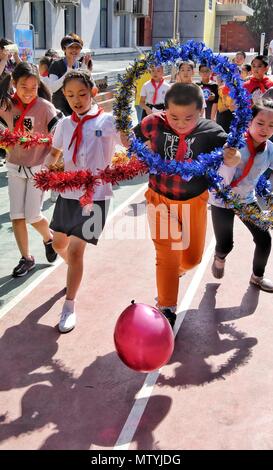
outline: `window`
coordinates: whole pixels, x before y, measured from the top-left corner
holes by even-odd
[[[35,44],[35,48],[40,49],[45,49],[46,47],[45,23],[45,1],[41,1],[37,2],[31,2],[31,22],[34,26],[35,30],[35,39],[34,37]]]
[[[101,0],[100,19],[100,46],[103,47],[107,47],[108,45],[108,36],[107,32],[108,26],[108,15],[107,0]]]
[[[69,34],[70,33],[76,33],[76,6],[72,5],[69,5],[68,7],[67,5],[64,11],[65,15],[65,35]]]
[[[122,15],[124,16],[120,16],[120,47],[126,47],[126,15]]]
[[[0,37],[5,37],[5,31],[4,14],[4,0],[0,0]]]
[[[213,7],[213,0],[209,0],[208,5],[209,10],[212,11]]]

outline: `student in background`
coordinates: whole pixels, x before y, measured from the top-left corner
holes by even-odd
[[[138,122],[140,122],[142,117],[143,109],[140,105],[140,102],[141,96],[140,96],[143,85],[151,79],[151,75],[149,71],[146,71],[140,78],[136,80],[135,85],[136,90],[135,103],[135,107],[137,115]]]
[[[219,97],[218,100],[216,122],[224,129],[226,133],[230,133],[230,125],[233,118],[233,114],[232,114],[235,110],[235,104],[233,100],[229,95],[229,89],[220,78],[217,79],[218,85],[218,93]]]
[[[234,61],[234,62],[240,69],[241,70],[243,65],[244,65],[246,58],[246,53],[243,51],[238,51],[235,56]]]
[[[269,67],[268,61],[268,57],[262,55],[258,55],[253,59],[251,63],[251,67],[252,75],[249,80],[244,83],[244,86],[249,92],[252,96],[252,103],[254,104],[261,99],[263,94],[270,88],[273,87],[273,80],[268,77],[267,74]]]
[[[217,109],[218,97],[219,99],[218,92],[218,84],[210,80],[211,73],[211,69],[202,63],[199,67],[199,73],[202,80],[196,84],[201,87],[203,93],[206,100],[206,118],[209,119],[216,120]]]
[[[251,75],[251,65],[249,64],[244,64],[242,67],[241,73],[241,77],[244,81],[248,81],[250,79]]]
[[[142,118],[148,115],[161,110],[165,110],[165,97],[166,93],[171,86],[164,80],[163,75],[164,71],[163,66],[157,66],[159,67],[152,66],[150,70],[151,79],[144,84],[141,90],[140,97],[140,101],[139,106],[143,109]]]
[[[180,62],[178,72],[176,76],[176,83],[192,84],[193,83],[194,71],[194,62],[190,61],[184,61]],[[207,106],[205,97],[203,92],[202,90],[203,100],[203,104],[202,117],[205,117],[205,110]]]

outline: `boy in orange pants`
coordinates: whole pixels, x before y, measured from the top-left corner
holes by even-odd
[[[205,241],[207,217],[208,183],[205,177],[192,177],[189,181],[183,180],[179,175],[149,174],[149,188],[146,193],[149,224],[156,251],[156,274],[158,294],[158,307],[170,322],[171,326],[175,324],[179,281],[181,274],[194,267],[201,262]],[[196,159],[199,154],[211,152],[217,147],[224,146],[227,136],[223,129],[213,121],[201,118],[203,103],[203,97],[201,89],[195,84],[176,83],[167,91],[165,101],[166,111],[152,114],[143,119],[141,123],[134,128],[135,136],[144,141],[149,141],[153,151],[161,155],[164,160],[190,161]],[[227,166],[236,166],[240,160],[240,154],[238,150],[225,147],[224,152],[224,161]]]

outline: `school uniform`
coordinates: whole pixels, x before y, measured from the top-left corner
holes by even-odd
[[[260,211],[256,196],[255,188],[260,177],[266,170],[273,169],[273,144],[268,140],[264,145],[259,148],[254,150],[254,160],[248,172],[246,171],[251,155],[251,142],[241,149],[241,159],[239,165],[235,168],[222,165],[219,170],[219,174],[224,178],[224,183],[227,185],[231,184],[233,193],[239,196],[241,204],[253,206]],[[220,199],[216,198],[212,190],[210,196],[211,210],[212,218],[216,240],[216,255],[221,258],[225,258],[233,247],[233,228],[235,213],[233,209],[226,208],[224,202]],[[271,236],[268,230],[264,231],[256,225],[249,221],[241,220],[252,234],[254,242],[256,246],[254,254],[253,265],[253,272],[255,276],[262,277],[264,273],[267,262],[271,249]]]
[[[160,82],[156,82],[151,79],[144,84],[141,90],[140,96],[145,98],[145,103],[153,112],[157,112],[165,109],[165,97],[166,93],[170,87],[170,86],[163,78]],[[145,110],[143,110],[142,119],[147,115]]]
[[[11,220],[20,219],[24,219],[29,223],[35,223],[40,221],[42,217],[43,192],[35,187],[33,178],[36,172],[39,172],[50,149],[47,145],[38,145],[29,149],[24,149],[21,145],[17,144],[9,149],[7,159],[6,165],[8,172],[8,184],[10,203],[10,216]],[[52,103],[45,100],[43,98],[37,97],[34,104],[30,107],[23,119],[22,125],[25,132],[47,134],[53,131],[58,121],[62,117],[62,113],[58,113]],[[21,111],[16,104],[12,104],[11,110],[0,110],[0,123],[2,128],[8,128],[13,132],[21,116]]]
[[[145,195],[148,204],[147,206],[149,225],[156,252],[156,273],[158,296],[158,306],[162,309],[170,308],[175,311],[177,300],[180,274],[194,267],[201,261],[204,248],[206,229],[208,190],[208,183],[205,177],[194,177],[189,180],[183,180],[180,175],[149,174],[149,188]],[[140,124],[134,128],[135,135],[143,141],[149,140],[153,151],[159,154],[163,160],[170,162],[174,160],[189,162],[196,159],[199,154],[210,152],[216,147],[223,147],[226,141],[227,136],[221,127],[213,121],[200,118],[195,128],[186,135],[177,134],[168,124],[165,111],[145,117]]]
[[[115,145],[121,143],[118,134],[116,130],[113,116],[104,112],[99,113],[99,109],[96,104],[85,116],[90,116],[94,118],[85,122],[82,128],[82,139],[77,152],[76,159],[74,157],[75,143],[71,144],[72,136],[78,124],[73,121],[71,116],[64,118],[57,126],[53,139],[53,147],[63,151],[64,167],[64,171],[73,171],[85,169],[89,169],[95,175],[102,169],[111,164],[111,160],[115,150]],[[55,231],[64,233],[69,236],[73,235],[86,241],[93,244],[97,244],[99,236],[103,230],[111,198],[113,193],[111,183],[97,185],[93,195],[93,203],[91,212],[86,209],[81,207],[79,200],[84,193],[84,190],[67,190],[58,197],[50,227]],[[79,120],[83,119],[83,116],[78,116]],[[91,226],[88,222],[92,222]]]

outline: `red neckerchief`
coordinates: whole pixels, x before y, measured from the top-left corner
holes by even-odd
[[[85,122],[89,120],[93,119],[97,117],[104,111],[103,108],[99,107],[97,112],[96,114],[88,115],[84,116],[81,120],[79,117],[75,112],[72,113],[71,118],[73,122],[77,123],[77,125],[73,133],[68,149],[70,149],[71,145],[72,145],[74,140],[75,140],[75,145],[72,159],[75,165],[76,163],[78,150],[80,146],[82,139],[82,129]]]
[[[12,100],[15,106],[19,108],[21,112],[21,114],[19,118],[16,123],[13,131],[15,132],[19,132],[20,131],[24,132],[24,120],[31,107],[36,103],[37,99],[37,97],[34,98],[30,103],[25,106],[24,104],[18,96],[16,92],[12,97]]]
[[[258,88],[260,89],[263,94],[267,89],[272,87],[273,86],[273,82],[269,79],[270,78],[265,76],[263,79],[259,80],[256,78],[252,77],[249,81],[245,82],[244,87],[251,93],[252,93]]]
[[[257,153],[262,152],[264,151],[266,146],[266,142],[261,143],[256,149],[254,146],[254,142],[252,137],[249,132],[247,132],[246,139],[247,144],[250,155],[248,160],[244,168],[242,175],[232,182],[231,185],[232,188],[238,186],[238,185],[249,173],[254,163],[255,155],[256,157]]]
[[[229,95],[230,90],[226,85],[222,87],[222,94],[225,95]]]
[[[175,134],[179,136],[179,141],[178,148],[177,150],[175,159],[178,161],[183,161],[187,151],[187,144],[185,140],[185,138],[189,135],[190,135],[194,128],[192,128],[186,133],[180,134],[174,129],[172,127],[168,121],[166,114],[165,116],[166,122],[170,128]]]
[[[154,82],[156,81],[153,79],[151,79],[151,83],[155,90],[155,92],[153,98],[153,104],[156,104],[158,92],[159,88],[160,88],[164,81],[164,79],[162,79],[158,82]]]

